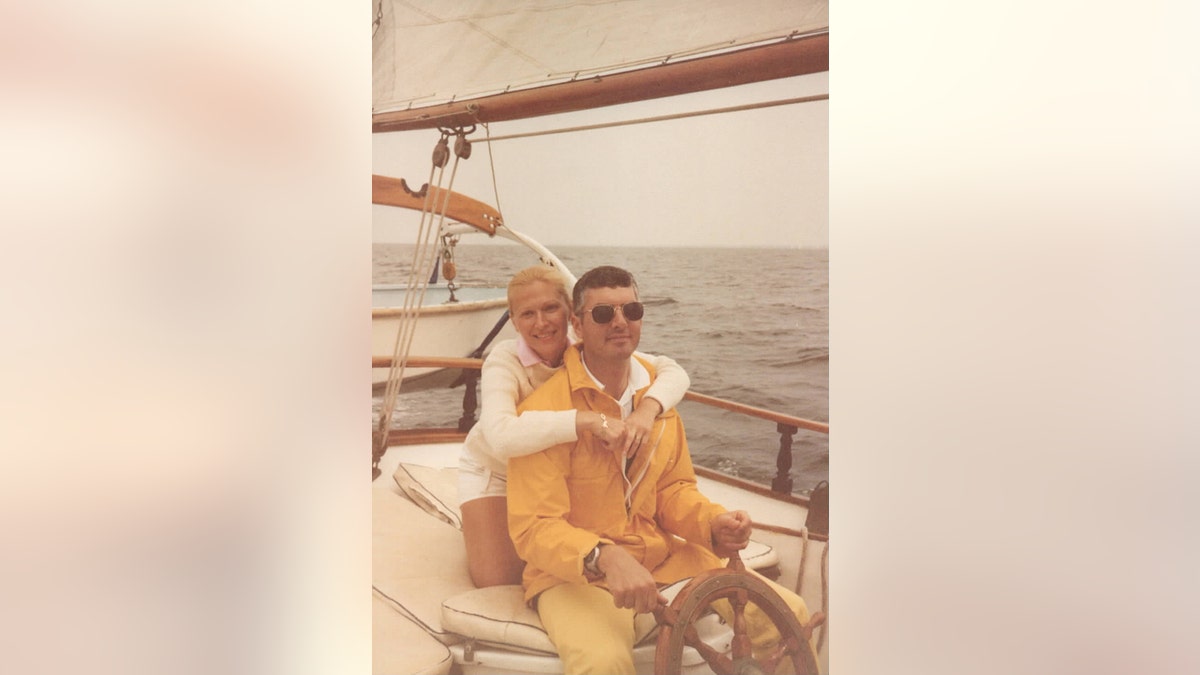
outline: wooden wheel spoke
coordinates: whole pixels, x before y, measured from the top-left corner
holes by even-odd
[[[653,610],[653,613],[659,626],[675,626],[678,622],[678,611],[670,606],[661,606]]]
[[[768,653],[756,660],[761,670],[766,673],[774,673],[784,658],[792,658],[799,654],[804,647],[797,641],[789,639],[785,639],[780,642]],[[796,662],[795,657],[792,662]]]
[[[684,644],[696,649],[717,675],[733,674],[734,670],[734,665],[732,660],[703,641],[699,636],[693,623],[689,623],[684,630]]]
[[[728,597],[733,613],[732,627],[734,634],[732,645],[732,655],[735,660],[752,658],[752,644],[749,629],[745,615],[745,611],[749,596],[745,589],[738,588]]]
[[[802,626],[803,630],[803,636],[806,640],[810,638],[815,631],[817,627],[821,626],[825,621],[825,616],[822,612],[818,611],[811,615],[810,620]]]

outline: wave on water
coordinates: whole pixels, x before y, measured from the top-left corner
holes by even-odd
[[[662,306],[678,304],[678,301],[672,297],[659,297],[655,298],[647,297],[643,297],[641,300],[645,306]]]
[[[822,363],[828,363],[829,353],[827,349],[807,349],[801,351],[795,358],[778,361],[771,361],[768,365],[773,368],[785,369],[807,364]]]
[[[816,363],[828,363],[828,353],[824,354],[816,354],[811,356],[785,361],[773,362],[769,365],[776,368],[786,368]]]

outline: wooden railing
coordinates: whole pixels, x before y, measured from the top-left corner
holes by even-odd
[[[711,406],[775,422],[777,426],[777,432],[781,434],[780,447],[777,456],[777,473],[771,485],[773,491],[789,495],[793,488],[793,480],[790,474],[793,459],[792,454],[793,438],[800,428],[826,434],[830,433],[828,423],[817,422],[702,394],[688,391],[685,395],[685,399]]]
[[[791,476],[793,438],[800,429],[829,434],[829,423],[817,422],[690,391],[685,394],[685,400],[775,422],[780,436],[780,446],[777,456],[777,473],[771,484],[772,491],[787,495],[792,494],[793,480]],[[457,433],[464,434],[475,424],[478,396],[477,387],[483,360],[474,358],[432,357],[415,357],[409,356],[405,367],[422,368],[457,368],[463,370],[465,388],[463,403],[463,415],[459,419]],[[390,368],[392,363],[391,357],[372,357],[372,368]],[[397,440],[413,435],[392,431]]]
[[[475,358],[435,357],[425,357],[409,356],[406,362],[406,367],[421,368],[455,368],[481,370],[483,360]],[[372,368],[390,368],[393,360],[391,357],[372,356]]]
[[[739,403],[689,391],[685,395],[685,399],[747,415],[757,417],[783,425],[829,434],[829,424],[813,421]]]

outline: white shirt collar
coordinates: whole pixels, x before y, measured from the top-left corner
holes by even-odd
[[[626,417],[633,413],[633,398],[635,392],[651,384],[649,372],[638,359],[631,357],[629,381],[625,390],[617,400],[622,410],[622,418]],[[580,359],[585,370],[599,389],[604,390],[604,386],[588,368],[585,360]]]

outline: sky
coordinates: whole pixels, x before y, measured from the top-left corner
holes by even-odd
[[[828,100],[739,112],[495,142],[491,145],[499,200],[493,186],[483,128],[475,132],[472,156],[459,165],[454,190],[500,207],[508,226],[550,246],[562,245],[827,248],[828,244]],[[492,125],[491,136],[497,136],[657,116],[828,93],[828,72],[727,89]],[[373,172],[405,179],[414,187],[427,181],[431,151],[440,135],[433,130],[373,134]],[[374,206],[373,237],[376,242],[408,242],[417,235],[416,215],[397,208]]]

